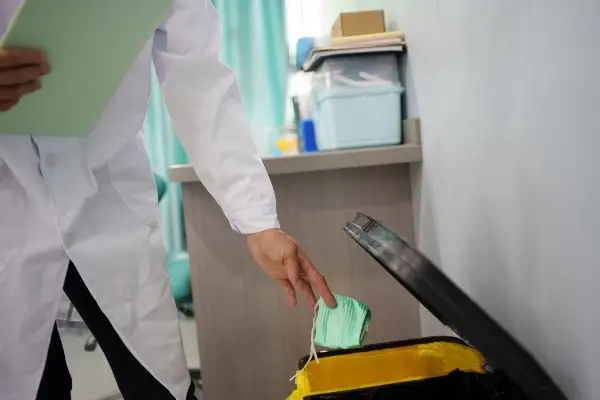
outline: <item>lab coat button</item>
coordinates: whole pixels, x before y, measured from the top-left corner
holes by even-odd
[[[56,165],[56,155],[52,153],[46,157],[45,165],[50,169],[53,169]]]

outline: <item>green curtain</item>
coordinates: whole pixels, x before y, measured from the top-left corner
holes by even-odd
[[[264,154],[265,146],[274,141],[284,123],[285,113],[285,100],[289,61],[285,17],[285,0],[211,0],[222,16],[223,40],[222,59],[235,70],[240,84],[243,99],[255,140],[259,148]]]
[[[288,46],[286,42],[285,15],[285,0],[211,0],[221,15],[223,33],[222,58],[235,71],[239,81],[245,106],[255,140],[260,148],[273,141],[284,121],[286,88],[288,69]],[[152,89],[148,112],[144,127],[148,151],[154,171],[167,179],[170,165],[187,163],[188,159],[174,132],[164,103],[156,76],[153,71],[151,83]],[[167,251],[176,252],[186,249],[180,185],[169,182],[167,192],[160,205],[160,222]]]

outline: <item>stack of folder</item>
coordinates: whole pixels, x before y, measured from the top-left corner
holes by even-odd
[[[405,51],[406,44],[404,38],[404,33],[397,31],[395,32],[388,32],[365,35],[342,37],[334,37],[328,45],[314,48],[307,60],[303,64],[302,69],[307,72],[316,70],[326,58],[336,56],[371,53],[388,53],[393,52],[400,53]]]

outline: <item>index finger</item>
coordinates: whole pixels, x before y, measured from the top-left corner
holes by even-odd
[[[324,300],[328,307],[335,308],[337,305],[335,298],[326,281],[323,275],[321,275],[307,256],[302,253],[300,253],[299,257],[302,268],[307,279],[311,285],[315,287],[320,295]]]
[[[46,55],[44,51],[33,49],[0,49],[0,68],[11,68],[29,65],[38,65],[47,63]]]
[[[294,252],[285,258],[284,262],[288,275],[289,280],[295,289],[302,292],[305,296],[309,302],[311,308],[314,308],[317,302],[317,299],[313,291],[311,284],[304,279],[303,278],[301,272],[301,265],[300,260],[298,254]]]

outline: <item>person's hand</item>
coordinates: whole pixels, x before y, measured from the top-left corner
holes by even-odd
[[[277,228],[264,231],[247,236],[247,242],[254,259],[259,265],[270,277],[279,281],[286,293],[290,304],[295,306],[297,302],[296,292],[301,292],[308,300],[311,308],[315,307],[317,300],[313,291],[314,286],[328,306],[334,308],[336,304],[334,297],[328,286],[324,277],[319,273],[310,260],[304,253],[293,239]]]
[[[41,83],[40,78],[51,71],[44,52],[37,50],[11,49],[0,49],[0,112],[4,112],[9,110],[17,104],[23,96],[33,92],[41,88]]]

